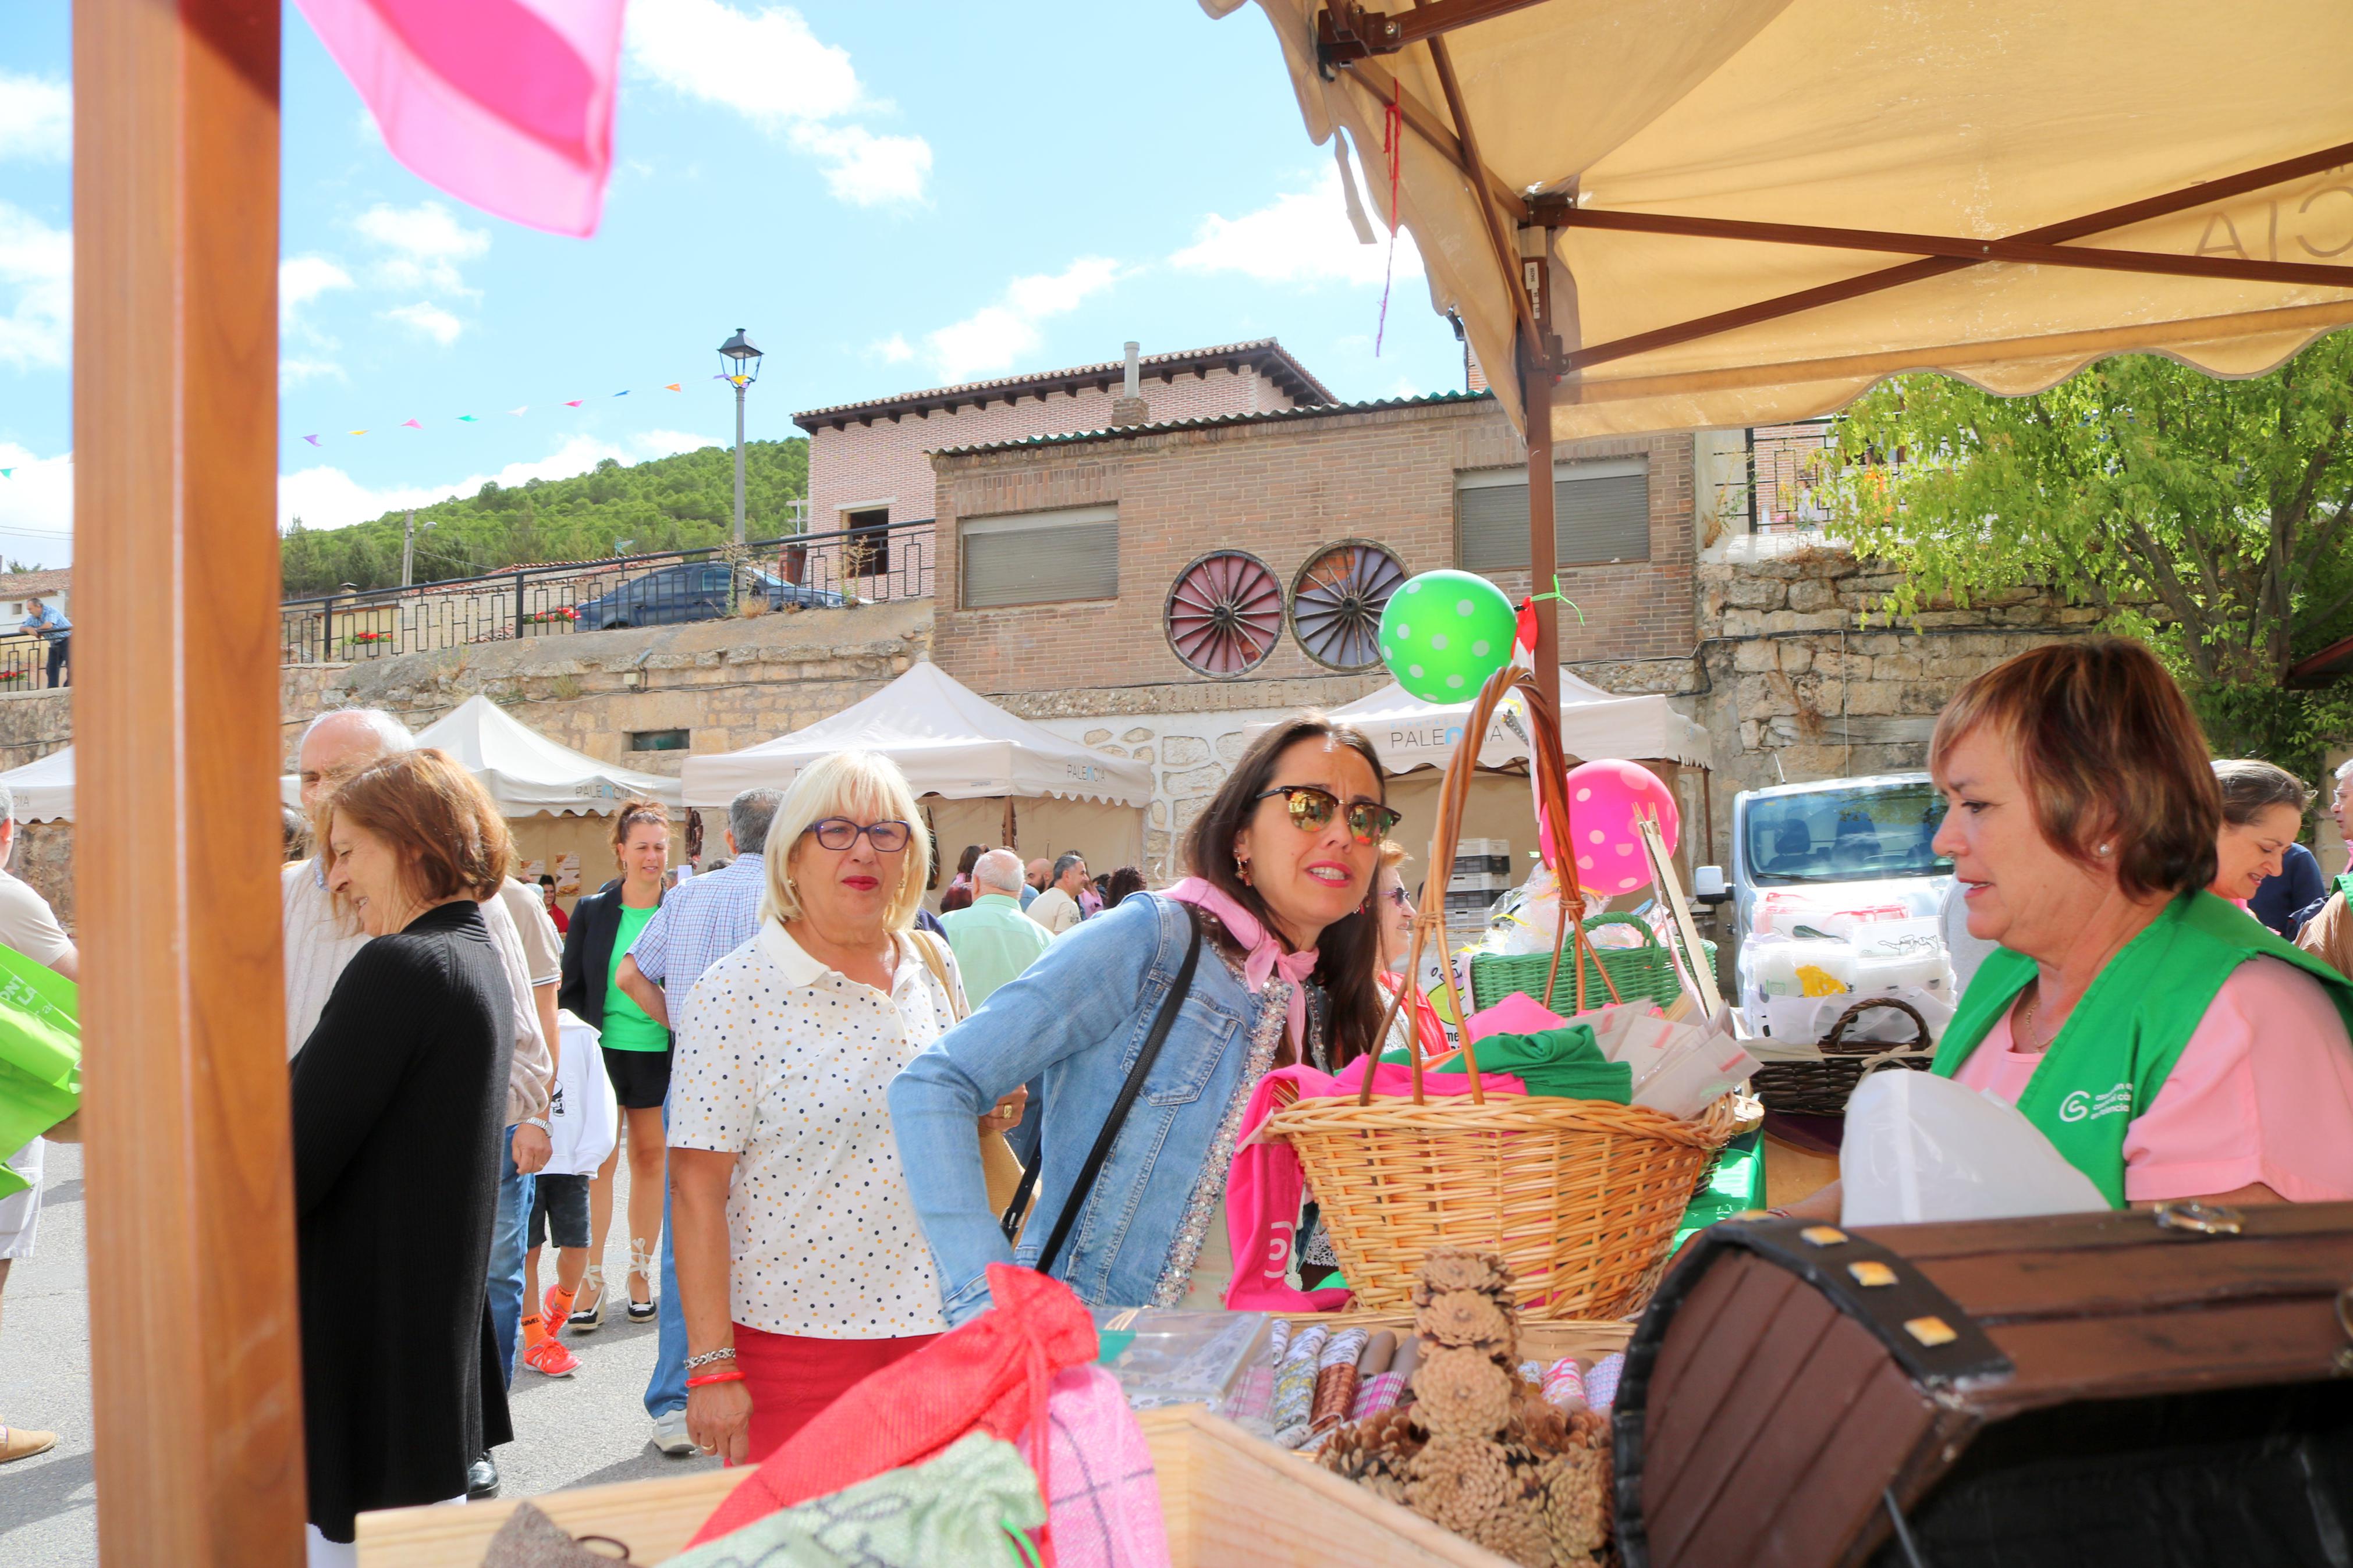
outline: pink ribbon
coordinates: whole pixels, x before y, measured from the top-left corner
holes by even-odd
[[[1314,973],[1319,954],[1316,949],[1286,953],[1279,939],[1261,923],[1257,917],[1223,890],[1199,878],[1187,878],[1169,889],[1166,896],[1189,904],[1218,919],[1233,939],[1247,949],[1243,963],[1244,980],[1253,994],[1261,992],[1270,977],[1278,974],[1290,984],[1288,1027],[1303,1060],[1308,1038],[1304,984]]]

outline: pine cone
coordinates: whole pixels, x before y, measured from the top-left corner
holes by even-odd
[[[1567,1415],[1545,1400],[1539,1393],[1524,1383],[1514,1403],[1514,1417],[1509,1431],[1510,1437],[1543,1458],[1570,1447],[1573,1441]]]
[[[1427,1343],[1476,1348],[1493,1356],[1510,1361],[1515,1353],[1517,1338],[1516,1311],[1507,1297],[1501,1299],[1483,1291],[1466,1289],[1426,1289],[1417,1293],[1429,1298],[1416,1311],[1416,1327]]]
[[[1432,1291],[1461,1289],[1477,1290],[1508,1301],[1514,1277],[1498,1256],[1455,1247],[1439,1247],[1426,1255],[1413,1295],[1416,1307],[1424,1306]]]
[[[1572,1448],[1546,1460],[1540,1470],[1544,1489],[1541,1515],[1552,1548],[1555,1568],[1584,1568],[1593,1554],[1609,1545],[1611,1538],[1611,1463],[1608,1447]]]
[[[1405,1501],[1418,1512],[1456,1533],[1473,1537],[1487,1522],[1500,1515],[1521,1489],[1508,1469],[1500,1447],[1489,1438],[1435,1435],[1409,1464]]]
[[[1404,1502],[1406,1468],[1425,1441],[1407,1413],[1394,1409],[1335,1429],[1326,1440],[1316,1458],[1323,1467],[1393,1501]]]
[[[1429,1432],[1467,1437],[1493,1438],[1508,1426],[1513,1408],[1514,1376],[1489,1356],[1474,1349],[1442,1347],[1429,1352],[1413,1374],[1412,1383],[1417,1397],[1415,1408],[1419,1422]]]

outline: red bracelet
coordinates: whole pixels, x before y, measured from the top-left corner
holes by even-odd
[[[744,1381],[744,1374],[741,1370],[730,1369],[723,1371],[699,1374],[686,1379],[686,1385],[689,1389],[719,1384]]]

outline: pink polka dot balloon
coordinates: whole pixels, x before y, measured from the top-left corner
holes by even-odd
[[[1572,853],[1581,885],[1598,894],[1613,895],[1633,891],[1651,883],[1650,867],[1641,848],[1639,824],[1646,811],[1656,813],[1666,849],[1672,854],[1678,842],[1679,814],[1672,793],[1655,774],[1635,763],[1614,760],[1586,762],[1569,772],[1567,782],[1571,821]],[[1548,864],[1556,858],[1549,821],[1540,823],[1540,847]]]

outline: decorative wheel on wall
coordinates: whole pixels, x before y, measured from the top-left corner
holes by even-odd
[[[1368,668],[1379,663],[1378,629],[1385,605],[1409,574],[1401,562],[1385,545],[1351,538],[1329,546],[1311,559],[1294,580],[1290,601],[1290,618],[1293,635],[1310,658],[1331,668],[1352,671]]]
[[[1179,573],[1168,595],[1163,619],[1170,647],[1187,667],[1210,678],[1228,679],[1242,676],[1267,660],[1279,639],[1284,621],[1284,595],[1279,579],[1261,560],[1243,551],[1218,551],[1198,558]]]

